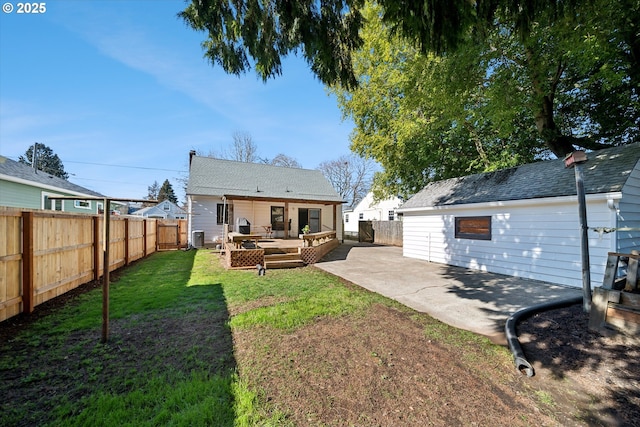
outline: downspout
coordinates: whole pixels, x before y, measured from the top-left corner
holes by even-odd
[[[517,311],[508,318],[505,324],[505,332],[509,348],[514,357],[514,362],[517,370],[525,374],[529,377],[534,376],[534,370],[530,363],[527,361],[517,336],[516,327],[519,322],[537,313],[554,309],[566,307],[573,305],[578,304],[583,302],[583,296],[575,296],[563,299],[544,303],[524,308]]]

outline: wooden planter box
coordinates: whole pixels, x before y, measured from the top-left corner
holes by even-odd
[[[609,253],[602,287],[595,288],[593,292],[591,309],[589,321],[589,329],[601,333],[606,333],[614,330],[629,335],[640,335],[640,289],[638,289],[638,268],[640,255],[636,253],[630,254]],[[626,277],[616,278],[616,274],[621,257],[628,259],[627,273]]]
[[[594,289],[589,323],[589,329],[601,333],[605,333],[614,330],[629,335],[640,335],[640,294],[632,293],[599,287]]]

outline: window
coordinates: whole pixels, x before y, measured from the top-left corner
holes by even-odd
[[[64,209],[63,200],[54,198],[52,197],[62,196],[58,194],[48,193],[42,193],[42,209],[48,210],[63,211]]]
[[[470,239],[487,240],[491,240],[491,216],[479,216],[475,217],[455,217],[455,237],[458,238]]]
[[[359,220],[363,220],[364,218],[364,217],[363,213],[359,213]]]
[[[90,201],[82,200],[74,200],[74,206],[75,208],[84,209],[90,209],[91,207]]]
[[[345,217],[345,222],[348,223],[349,221],[349,214],[346,214]]]
[[[165,211],[169,211],[171,210],[171,206],[167,203],[163,205],[164,212]]]
[[[394,210],[390,210],[389,212],[388,210],[388,220],[390,221],[394,221],[395,217],[395,212]]]
[[[275,231],[280,230],[280,231],[284,230],[284,207],[275,206],[271,206],[271,220],[272,230]]]
[[[216,216],[216,223],[219,225],[224,224],[226,219],[227,224],[229,222],[228,209],[229,205],[220,203],[218,205],[217,203]]]

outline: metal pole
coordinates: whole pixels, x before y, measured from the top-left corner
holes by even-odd
[[[110,276],[109,265],[110,261],[109,256],[110,224],[110,199],[106,198],[104,199],[103,226],[103,282],[102,287],[103,291],[102,310],[102,343],[106,343],[108,341],[109,331],[109,286]]]
[[[589,314],[591,306],[591,289],[590,266],[588,236],[587,215],[584,184],[582,166],[580,163],[576,163],[574,168],[579,208],[579,215],[581,234],[582,273],[583,293],[583,311]]]

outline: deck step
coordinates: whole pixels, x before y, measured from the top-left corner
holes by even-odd
[[[287,268],[292,268],[301,267],[305,265],[304,261],[300,257],[299,253],[288,253],[286,254],[278,254],[266,255],[264,256],[265,266],[266,269]]]

